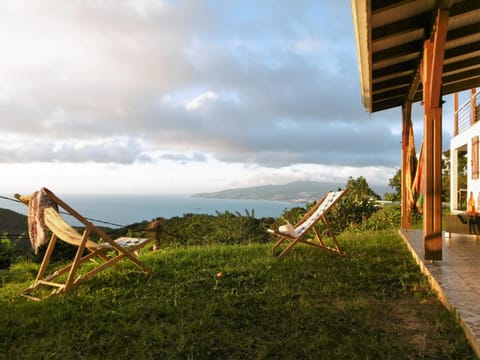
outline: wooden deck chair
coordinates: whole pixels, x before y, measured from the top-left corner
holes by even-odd
[[[345,255],[340,247],[333,230],[326,217],[326,215],[330,208],[345,194],[346,190],[341,190],[337,191],[331,191],[326,194],[294,225],[289,224],[280,226],[278,230],[268,229],[267,231],[279,237],[279,240],[273,245],[272,252],[284,242],[290,242],[288,246],[277,256],[281,258],[300,242],[314,247],[334,252],[340,255]],[[323,240],[321,235],[315,225],[321,219],[327,227],[328,232],[336,247],[327,246]],[[315,235],[313,239],[306,240],[305,238],[311,229]]]
[[[20,294],[32,300],[39,300],[43,298],[32,295],[33,291],[42,285],[53,287],[52,292],[45,297],[61,293],[65,293],[110,266],[115,265],[124,258],[131,260],[135,265],[147,274],[153,275],[152,271],[137,258],[136,252],[155,239],[122,237],[114,240],[102,230],[94,225],[50,191],[43,188],[53,205],[42,209],[45,227],[51,232],[50,240],[34,283]],[[71,263],[56,270],[47,275],[47,269],[56,243],[58,239],[77,247],[76,254]],[[57,207],[62,209],[75,218],[85,226],[83,234],[81,234],[64,220],[58,211]],[[86,272],[80,274],[79,267],[88,261],[93,262],[95,267]],[[27,205],[32,197],[15,194],[16,198]],[[90,234],[97,234],[104,242],[96,242],[89,239]],[[63,274],[62,280],[58,279]],[[53,281],[57,279],[61,281]]]

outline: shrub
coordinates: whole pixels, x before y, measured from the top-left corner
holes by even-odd
[[[14,248],[12,243],[8,237],[8,233],[3,233],[0,237],[0,269],[4,269],[9,268],[12,262],[12,258],[14,255]]]
[[[366,196],[360,197],[355,192],[347,192],[344,196],[330,211],[327,215],[328,220],[336,232],[341,232],[351,226],[358,226],[366,221],[375,213],[380,209],[378,203],[374,198]]]
[[[390,229],[397,228],[400,226],[401,216],[401,211],[399,206],[387,206],[374,213],[371,217],[360,223],[349,223],[347,230],[350,231],[356,232],[367,231],[374,231]]]

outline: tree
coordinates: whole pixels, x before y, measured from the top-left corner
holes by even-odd
[[[400,201],[401,197],[401,169],[399,168],[396,173],[393,177],[389,179],[389,186],[394,189],[394,192],[390,193],[386,193],[384,196],[385,200],[392,201]]]
[[[443,202],[449,202],[450,200],[450,151],[448,150],[443,153],[442,160],[442,189],[441,198]]]
[[[327,215],[328,220],[336,232],[341,232],[350,225],[359,226],[366,221],[376,212],[380,209],[377,202],[381,198],[369,186],[365,178],[361,176],[356,179],[349,177],[346,186],[347,192],[331,211]]]
[[[442,161],[442,193],[441,197],[443,202],[448,202],[450,199],[450,151],[448,150],[443,152]],[[389,181],[389,186],[394,189],[394,193],[385,193],[385,200],[395,201],[399,201],[401,198],[401,169],[399,168],[393,177]],[[458,161],[458,172],[459,176],[458,181],[458,185],[460,189],[466,189],[466,176],[463,175],[466,174],[466,160],[465,156],[459,156]]]
[[[2,233],[4,234],[0,234],[0,269],[4,269],[9,267],[11,264],[11,260],[13,253],[13,248],[12,243],[8,237],[7,233]]]
[[[448,150],[443,153],[442,160],[442,201],[446,202],[450,201],[450,181],[451,171],[450,150]],[[458,151],[457,156],[457,190],[467,190],[467,151]],[[466,195],[464,199],[459,198],[459,205],[461,206],[460,202],[464,201],[466,209]]]
[[[466,209],[467,205],[467,150],[458,150],[457,155],[457,189],[455,189],[458,193],[458,208],[462,209]],[[449,166],[448,167],[445,172],[445,177],[450,178],[450,153],[451,152],[447,151],[443,154],[448,158],[444,161],[448,162],[445,167]]]
[[[354,194],[357,199],[361,199],[362,198],[367,197],[379,200],[381,197],[372,190],[369,186],[366,180],[363,176],[361,176],[354,180],[353,177],[349,177],[346,186],[347,191],[350,195]]]

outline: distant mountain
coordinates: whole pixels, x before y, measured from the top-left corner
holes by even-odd
[[[27,217],[14,211],[7,209],[0,208],[0,234],[5,233],[5,232],[9,234],[15,235],[19,235],[25,232],[27,232],[28,228],[27,221]]]
[[[318,199],[329,191],[345,187],[345,183],[305,181],[298,181],[282,185],[267,185],[243,188],[238,188],[209,193],[201,193],[193,194],[192,197],[205,198],[228,199],[250,199],[263,200],[305,203],[311,202]],[[390,191],[387,187],[377,187],[371,186],[376,193],[382,197],[385,192]]]
[[[8,209],[0,208],[0,235],[7,234],[8,238],[13,242],[16,248],[21,249],[26,252],[31,252],[31,247],[28,235],[28,225],[27,216]]]

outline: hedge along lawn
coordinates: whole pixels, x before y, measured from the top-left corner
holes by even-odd
[[[342,257],[300,245],[281,260],[274,258],[270,252],[271,245],[217,245],[187,248],[167,248],[143,255],[143,260],[155,269],[156,277],[149,277],[125,263],[119,270],[112,269],[97,275],[68,294],[51,298],[39,303],[29,301],[15,294],[33,278],[30,266],[16,265],[8,275],[2,272],[3,286],[0,291],[0,356],[10,359],[48,358],[57,359],[75,358],[202,359],[308,359],[331,358],[359,359],[372,358],[428,358],[475,359],[474,355],[453,315],[443,307],[414,262],[400,237],[393,231],[342,235],[339,239],[347,255]]]

